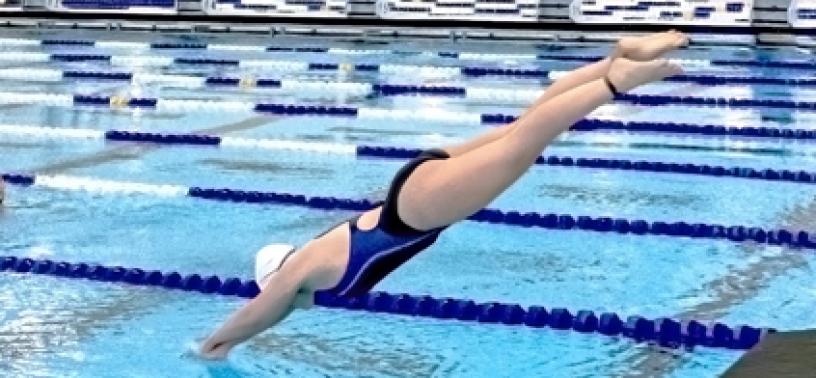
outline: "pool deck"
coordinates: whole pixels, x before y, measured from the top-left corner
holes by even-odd
[[[794,377],[813,377],[816,373],[816,330],[785,332],[770,334],[753,349],[745,354],[740,360],[724,373],[723,377],[731,378],[744,377],[762,377],[771,378]]]

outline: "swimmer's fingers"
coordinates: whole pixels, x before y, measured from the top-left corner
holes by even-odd
[[[222,342],[217,344],[210,340],[208,340],[202,343],[198,353],[199,357],[209,360],[221,360],[226,359],[232,347],[231,344]]]
[[[207,352],[203,352],[203,351],[199,353],[199,357],[205,360],[216,361],[224,360],[227,358],[229,351],[228,349],[217,349]]]

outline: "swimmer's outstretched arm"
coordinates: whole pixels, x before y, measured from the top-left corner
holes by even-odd
[[[295,303],[303,284],[308,278],[310,270],[306,269],[307,265],[303,264],[284,264],[278,273],[270,277],[265,289],[256,297],[230,316],[218,330],[205,340],[201,347],[200,353],[202,357],[209,359],[224,359],[232,348],[285,319],[295,308]]]

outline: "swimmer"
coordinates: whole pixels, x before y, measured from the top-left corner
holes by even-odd
[[[460,145],[442,149],[427,150],[401,168],[394,178],[384,204],[361,214],[330,229],[299,248],[278,244],[265,247],[257,254],[256,277],[261,293],[229,317],[225,323],[201,344],[201,357],[212,359],[225,358],[233,347],[283,320],[296,308],[310,308],[315,293],[322,292],[340,296],[352,296],[364,294],[395,269],[431,245],[446,228],[483,208],[511,185],[531,167],[544,149],[559,135],[600,106],[612,100],[613,96],[681,72],[681,68],[659,57],[667,52],[688,44],[688,39],[682,33],[671,31],[650,36],[620,40],[609,57],[578,69],[554,82],[518,120]]]
[[[5,184],[3,179],[1,177],[0,179],[0,205],[1,207],[4,203],[5,197]]]

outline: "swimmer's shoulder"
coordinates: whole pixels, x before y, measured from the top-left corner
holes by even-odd
[[[301,248],[292,258],[292,263],[305,270],[305,276],[304,289],[314,291],[323,290],[334,286],[335,276],[342,277],[348,264],[350,244],[350,231],[347,221],[338,225],[305,244]]]
[[[297,265],[302,264],[308,270],[306,286],[314,290],[322,290],[334,287],[344,274],[348,265],[351,243],[351,231],[348,223],[357,221],[360,226],[371,223],[370,219],[374,219],[374,226],[380,212],[378,207],[335,226],[304,245],[301,249],[293,258],[298,260]]]

